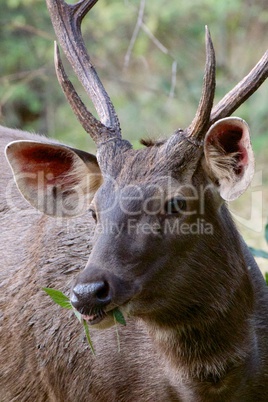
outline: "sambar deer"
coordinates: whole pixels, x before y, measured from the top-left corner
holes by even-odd
[[[100,122],[86,109],[66,75],[56,50],[56,68],[59,80],[76,115],[97,146],[97,157],[35,135],[1,127],[1,280],[1,375],[0,402],[40,402],[44,401],[67,402],[163,402],[170,401],[199,402],[221,401],[258,402],[268,400],[268,291],[262,275],[230,216],[225,201],[234,199],[246,190],[253,175],[253,157],[247,124],[239,118],[229,117],[262,83],[268,76],[268,56],[267,52],[249,74],[213,108],[215,82],[215,57],[210,35],[206,30],[206,63],[203,91],[196,115],[187,129],[179,129],[166,141],[144,142],[145,147],[134,151],[129,142],[121,138],[119,122],[111,102],[94,69],[85,48],[80,27],[82,19],[97,0],[81,1],[74,5],[68,5],[62,0],[47,0],[56,35],[82,84],[92,99],[99,116]],[[51,302],[42,290],[43,285],[67,292],[70,287],[72,304],[88,322],[95,350],[95,357],[90,351],[78,322]],[[114,324],[113,312],[118,306],[126,318],[127,326],[119,328],[120,352]],[[18,188],[26,200],[42,213],[34,211],[12,184],[12,175],[3,155],[6,144],[6,155],[13,172]],[[93,224],[96,232],[91,235]]]

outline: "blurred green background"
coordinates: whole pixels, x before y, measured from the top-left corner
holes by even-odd
[[[217,79],[216,102],[250,71],[268,47],[268,0],[188,0],[100,0],[83,22],[83,33],[90,54],[103,83],[112,99],[121,122],[123,136],[137,146],[140,137],[152,137],[167,136],[177,128],[188,126],[194,116],[200,96],[205,58],[204,37],[204,26],[208,25],[213,39],[217,60]],[[53,46],[54,34],[44,0],[1,0],[0,25],[0,124],[45,134],[81,148],[94,150],[94,144],[80,127],[62,93],[55,76],[53,62]],[[258,175],[253,186],[248,193],[232,205],[231,209],[244,220],[241,229],[248,242],[254,246],[266,248],[262,230],[267,220],[268,194],[267,190],[268,178],[268,81],[235,113],[247,121],[250,125]],[[65,62],[68,71],[79,92],[92,110],[72,72]],[[256,208],[260,211],[262,222],[257,221],[254,228],[254,215]],[[135,42],[131,41],[136,28]],[[260,197],[255,196],[257,192],[261,193]],[[143,19],[138,19],[139,13]]]

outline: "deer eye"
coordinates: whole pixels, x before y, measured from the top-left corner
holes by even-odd
[[[93,218],[96,223],[97,221],[97,215],[95,210],[91,209],[89,209],[90,214],[91,212],[92,218]]]
[[[183,197],[179,196],[175,197],[174,197],[166,202],[165,205],[165,213],[169,215],[178,214],[179,214],[185,211],[187,207],[187,205],[186,201]]]

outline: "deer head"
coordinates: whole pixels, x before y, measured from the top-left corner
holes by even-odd
[[[81,1],[74,5],[68,5],[62,0],[46,0],[57,37],[76,74],[92,100],[100,119],[96,119],[86,108],[66,75],[56,45],[55,60],[58,79],[69,102],[85,131],[89,133],[97,145],[97,157],[59,144],[21,141],[12,143],[8,146],[6,152],[21,193],[33,206],[50,215],[73,216],[90,209],[96,222],[92,253],[84,270],[76,277],[71,298],[73,304],[91,324],[97,327],[106,327],[114,324],[112,310],[119,305],[125,313],[165,326],[175,322],[186,322],[203,316],[207,319],[214,308],[220,313],[226,304],[214,301],[219,297],[219,288],[216,295],[212,286],[218,279],[219,257],[225,270],[225,277],[222,286],[222,298],[228,292],[229,284],[235,281],[232,268],[238,256],[229,252],[239,246],[224,201],[233,200],[245,191],[253,176],[254,164],[248,126],[242,119],[230,116],[261,84],[268,77],[268,51],[248,75],[213,108],[215,85],[215,54],[208,29],[206,29],[206,63],[202,96],[195,117],[188,128],[176,130],[167,140],[148,144],[141,150],[133,150],[131,144],[122,138],[119,122],[110,99],[103,87],[88,56],[81,34],[81,21],[97,0]],[[240,281],[245,281],[245,275],[241,273]],[[200,286],[207,281],[209,288]]]

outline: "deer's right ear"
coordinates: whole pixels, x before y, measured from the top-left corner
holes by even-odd
[[[54,144],[30,141],[16,141],[9,144],[6,148],[6,156],[12,169],[17,186],[24,197],[29,203],[42,212],[48,215],[54,216],[69,217],[80,215],[86,211],[96,191],[102,183],[102,176],[95,156],[82,151],[77,150],[58,144]]]
[[[254,173],[254,157],[251,145],[249,133],[249,128],[246,122],[240,118],[230,117],[219,120],[211,127],[205,137],[204,146],[205,159],[209,174],[213,180],[219,187],[219,191],[221,196],[224,200],[231,201],[239,197],[246,189],[252,180]]]

